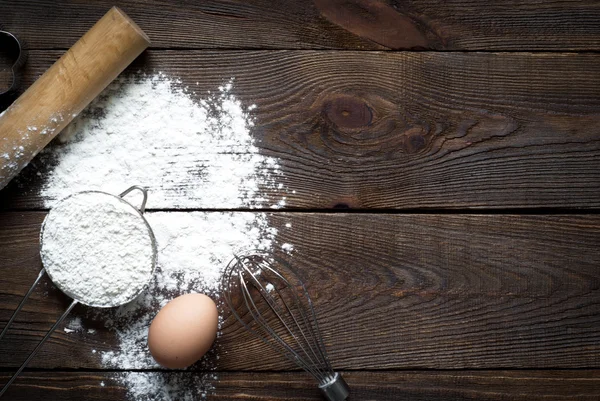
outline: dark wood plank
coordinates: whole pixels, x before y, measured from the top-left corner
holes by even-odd
[[[340,369],[367,369],[578,368],[598,368],[600,309],[600,216],[429,215],[275,213],[269,216],[271,226],[279,229],[277,242],[294,244],[294,260],[313,296],[333,365]],[[44,212],[0,213],[0,321],[5,321],[40,269],[37,253],[38,231]],[[84,308],[74,312],[84,320],[84,326],[98,329],[96,334],[56,332],[32,363],[33,368],[101,368],[99,353],[116,347],[115,335],[102,328],[102,322],[88,317]],[[16,367],[69,301],[48,289],[37,292],[22,317],[0,345],[0,367]],[[216,366],[221,370],[289,369],[294,367],[242,330],[232,319],[227,319],[219,342],[220,358]]]
[[[499,2],[486,2],[430,0],[409,2],[397,0],[330,0],[298,1],[294,0],[210,1],[179,0],[170,2],[133,0],[84,2],[75,0],[61,1],[59,5],[51,1],[38,1],[5,0],[0,5],[0,15],[5,26],[27,40],[31,48],[68,48],[113,5],[121,6],[148,34],[157,48],[190,48],[361,49],[404,49],[487,50],[600,50],[600,9],[593,0],[579,1],[545,2],[514,0]]]
[[[348,401],[362,400],[381,401],[409,400],[414,401],[529,401],[533,399],[551,401],[596,401],[600,393],[600,374],[597,370],[589,371],[497,371],[423,372],[408,371],[396,372],[343,372],[344,376],[351,388],[352,393]],[[86,372],[32,372],[23,374],[6,394],[7,399],[14,401],[29,401],[35,399],[43,399],[47,401],[85,401],[90,400],[121,401],[127,399],[127,390],[119,380],[120,373]],[[216,387],[207,393],[208,399],[212,400],[313,401],[323,400],[312,381],[303,374],[295,373],[237,373],[219,372],[217,381],[211,382]],[[185,372],[181,373],[163,373],[164,376],[190,376],[196,373]],[[3,374],[0,379],[4,381],[9,377]],[[141,375],[150,375],[147,373],[133,373]]]
[[[130,70],[162,71],[181,78],[199,97],[235,76],[235,92],[246,105],[257,104],[254,134],[262,153],[279,158],[283,175],[280,180],[286,190],[263,188],[259,193],[275,204],[285,195],[288,208],[329,208],[337,206],[356,208],[599,208],[600,202],[600,54],[394,53],[379,52],[245,51],[213,52],[149,51]],[[1,199],[5,207],[42,208],[38,193],[48,166],[28,169],[23,181],[2,192]],[[60,55],[56,50],[32,52],[24,81],[28,85]],[[171,191],[175,206],[179,191]]]

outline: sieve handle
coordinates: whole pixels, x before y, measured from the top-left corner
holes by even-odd
[[[0,397],[4,394],[9,387],[16,379],[23,370],[33,358],[46,341],[67,316],[70,312],[78,303],[75,299],[69,306],[63,314],[56,322],[46,334],[36,347],[30,354],[25,361],[0,391]],[[39,277],[36,281],[36,284],[39,279]]]
[[[147,190],[146,188],[136,185],[129,188],[120,194],[119,195],[120,198],[123,198],[124,196],[137,189],[137,190],[141,191],[143,195],[143,199],[141,204],[139,208],[138,209],[142,214],[144,213],[148,195]]]
[[[17,315],[23,307],[25,303],[45,273],[45,269],[42,268],[38,276],[24,297],[16,309],[4,328],[0,334],[0,341],[6,333],[13,322]]]

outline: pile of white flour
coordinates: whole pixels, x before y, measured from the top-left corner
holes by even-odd
[[[150,280],[154,265],[154,251],[151,232],[146,223],[132,207],[114,196],[98,192],[81,192],[65,199],[52,209],[45,219],[41,237],[41,254],[44,267],[52,280],[63,292],[85,304],[100,307],[113,307],[123,304],[136,296]]]
[[[58,199],[81,190],[100,190],[116,194],[135,184],[149,188],[148,209],[180,209],[278,207],[285,205],[284,195],[269,204],[260,194],[285,190],[277,180],[280,174],[278,160],[260,155],[251,134],[253,124],[250,112],[254,106],[244,107],[235,96],[231,81],[213,93],[201,97],[181,87],[181,82],[160,74],[133,79],[121,78],[101,94],[61,135],[61,142],[46,149],[29,170],[43,163],[53,166],[45,180],[41,195],[47,207],[52,207]],[[246,249],[272,250],[277,231],[269,227],[266,213],[253,212],[173,212],[147,212],[146,217],[156,236],[158,251],[156,274],[148,290],[129,305],[106,311],[91,308],[87,319],[98,318],[114,331],[118,346],[109,352],[90,350],[103,366],[117,370],[159,368],[149,354],[146,343],[148,326],[159,309],[176,296],[190,292],[206,293],[218,301],[221,273],[234,253]],[[116,372],[115,377],[127,390],[131,401],[191,401],[203,399],[214,392],[214,384],[218,377],[216,370],[218,357],[218,345],[194,368],[201,368],[200,372],[171,373],[158,371]],[[74,334],[90,332],[84,327]]]
[[[47,206],[68,194],[92,188],[116,194],[134,184],[147,187],[151,195],[147,208],[222,208],[284,206],[284,201],[268,206],[258,194],[259,186],[273,185],[274,179],[279,173],[278,160],[260,155],[249,132],[254,124],[240,102],[233,94],[231,81],[200,101],[180,86],[180,82],[159,74],[154,76],[145,76],[138,80],[120,78],[112,84],[75,120],[58,137],[64,142],[40,154],[38,162],[54,165],[43,186],[41,194]]]

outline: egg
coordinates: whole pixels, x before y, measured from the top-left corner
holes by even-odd
[[[216,337],[218,324],[218,313],[217,308],[213,300],[204,294],[186,294],[171,301],[160,310],[151,323],[148,334],[148,344],[150,352],[157,363],[168,368],[185,368],[197,361],[209,350]]]

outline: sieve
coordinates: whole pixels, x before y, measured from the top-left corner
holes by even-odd
[[[53,282],[59,289],[73,300],[62,315],[58,319],[30,354],[25,361],[11,378],[4,386],[0,392],[0,398],[33,358],[45,342],[62,322],[77,304],[82,304],[93,307],[106,308],[120,306],[130,302],[141,294],[147,287],[154,274],[157,256],[156,240],[150,226],[144,217],[145,207],[147,200],[147,190],[139,186],[132,186],[117,196],[109,193],[98,191],[86,191],[78,192],[63,199],[57,205],[57,206],[75,196],[86,193],[96,193],[100,196],[109,196],[117,199],[131,209],[142,219],[145,226],[146,226],[151,245],[152,253],[150,273],[144,283],[137,292],[118,304],[104,305],[96,305],[84,299],[79,299],[59,284]],[[0,334],[0,340],[2,339],[38,283],[47,272],[52,281],[52,275],[48,273],[44,265],[38,276],[16,309],[6,325]],[[142,192],[143,198],[139,209],[122,198],[134,190],[138,190]],[[42,224],[40,235],[40,251],[42,258],[42,265],[44,260],[43,251],[43,246],[44,230],[47,229],[48,215]]]

